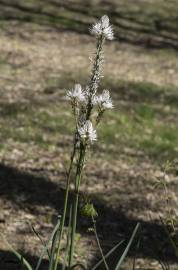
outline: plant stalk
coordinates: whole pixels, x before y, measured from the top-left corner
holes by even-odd
[[[71,239],[71,243],[69,255],[69,268],[72,267],[73,258],[74,250],[74,245],[76,229],[77,216],[78,204],[79,197],[80,185],[81,177],[85,158],[86,146],[86,145],[81,144],[80,147],[80,154],[76,172],[75,183],[75,194],[73,203],[72,214],[72,226]],[[91,79],[90,84],[90,94],[87,107],[86,116],[86,120],[89,120],[90,118],[93,106],[92,103],[92,99],[97,90],[100,78],[100,71],[102,59],[102,48],[104,40],[104,36],[102,34],[98,39],[96,49],[96,56],[94,60]]]
[[[69,193],[70,183],[71,174],[73,166],[74,160],[76,153],[76,147],[77,141],[75,136],[75,138],[74,145],[71,157],[70,165],[69,167],[67,179],[66,188],[65,196],[64,201],[64,206],[61,221],[59,229],[58,244],[56,250],[55,256],[55,260],[53,261],[54,265],[55,266],[51,268],[54,270],[58,269],[57,268],[60,249],[61,241],[63,233],[65,220],[66,216]]]
[[[83,168],[85,159],[86,148],[87,147],[82,144],[80,146],[80,154],[77,166],[75,181],[75,193],[73,201],[72,214],[72,223],[71,228],[72,226],[71,233],[71,241],[69,255],[69,268],[72,267],[74,251],[74,247],[76,228],[77,219],[78,205],[79,197],[80,185],[82,173]]]

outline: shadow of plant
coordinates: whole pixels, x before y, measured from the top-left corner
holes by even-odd
[[[19,261],[11,252],[3,250],[0,250],[0,269],[7,270],[23,270],[24,268]],[[24,251],[20,251],[21,255],[25,258],[29,260],[27,261],[32,265],[37,265],[38,259],[40,259],[36,256],[33,256],[27,253],[24,253]],[[48,261],[45,259],[43,259],[41,265],[40,269],[47,270],[48,268]],[[61,267],[63,266],[59,265],[57,270],[61,270],[63,268]]]
[[[147,222],[142,220],[131,219],[127,217],[126,213],[123,212],[121,208],[112,208],[108,206],[100,200],[100,196],[96,195],[93,199],[99,214],[97,221],[97,226],[99,230],[99,235],[103,248],[105,252],[122,239],[126,239],[126,244],[137,222],[141,222],[142,229],[141,236],[140,247],[136,254],[144,258],[152,258],[157,259],[161,257],[163,260],[172,261],[176,260],[165,236],[164,230],[162,226],[152,221]],[[60,213],[62,209],[64,195],[64,191],[59,184],[51,182],[50,180],[44,177],[38,177],[32,174],[25,172],[21,172],[14,168],[1,164],[0,167],[0,184],[1,196],[4,201],[11,201],[20,208],[26,209],[27,212],[35,214],[35,206],[37,205],[46,206],[47,205],[55,209]],[[84,219],[79,213],[78,230],[82,235],[88,236],[87,228],[91,226],[90,220]],[[116,260],[118,259],[118,255],[122,253],[124,246],[123,246],[109,260],[110,265],[114,265]],[[130,257],[135,256],[134,250],[130,253]],[[139,207],[139,203],[131,205],[134,207]],[[23,194],[23,202],[20,202],[20,198]],[[2,251],[2,257],[7,254]],[[30,258],[34,262],[37,258]],[[96,258],[98,257],[96,253]]]

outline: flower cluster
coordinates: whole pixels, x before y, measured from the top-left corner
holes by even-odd
[[[96,125],[99,123],[102,117],[105,110],[113,108],[112,100],[110,96],[110,92],[107,90],[103,90],[102,94],[97,94],[97,90],[99,85],[101,64],[103,60],[102,55],[102,46],[105,38],[112,40],[114,37],[112,27],[109,22],[109,17],[105,15],[101,17],[99,22],[92,26],[91,33],[96,35],[98,40],[97,45],[95,58],[93,62],[92,76],[89,85],[84,88],[79,84],[75,84],[73,88],[67,92],[67,97],[71,102],[73,109],[76,121],[76,125],[78,138],[80,143],[87,145],[88,143],[92,143],[97,140],[97,136],[96,131],[91,121],[94,117],[93,110],[97,109],[97,113],[95,121]]]
[[[82,207],[81,212],[81,213],[83,216],[90,217],[94,218],[98,216],[98,214],[93,204],[91,203],[87,203]]]
[[[107,90],[103,90],[102,94],[98,96],[94,96],[93,100],[93,104],[96,105],[98,105],[101,110],[110,109],[114,108],[113,107],[113,104],[110,96],[110,92]]]
[[[73,102],[83,102],[85,99],[85,94],[80,84],[75,84],[74,87],[75,88],[73,88],[67,92],[67,98],[71,100]]]
[[[103,15],[105,16],[102,16],[99,22],[93,25],[91,29],[90,30],[91,34],[93,34],[97,36],[99,36],[103,35],[106,39],[111,40],[115,39],[114,38],[113,30],[111,25],[110,25],[108,16],[107,15]]]
[[[91,143],[97,139],[96,130],[94,130],[92,123],[90,120],[87,120],[87,121],[83,123],[83,124],[78,130],[79,135],[82,139],[87,140],[89,140]]]
[[[87,86],[85,90],[82,90],[82,88],[80,84],[75,84],[74,88],[68,91],[67,94],[67,98],[71,100],[75,106],[79,109],[80,106],[84,108],[85,108],[86,111],[87,109],[88,104],[87,104],[90,94],[89,88]],[[92,123],[90,120],[84,120],[86,119],[84,111],[81,111],[78,121],[78,133],[80,138],[83,139],[87,140],[91,143],[97,139],[96,130],[94,130]],[[107,90],[103,90],[103,91],[100,95],[96,95],[92,96],[92,106],[97,106],[98,108],[98,114],[108,109],[112,109],[113,105],[112,100],[110,96],[110,92]]]

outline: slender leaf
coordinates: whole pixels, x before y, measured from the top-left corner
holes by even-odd
[[[56,258],[57,261],[58,259],[57,257],[55,258],[56,247],[57,241],[59,238],[59,232],[58,230],[61,224],[59,220],[57,228],[53,236],[52,241],[51,254],[50,259],[49,266],[48,270],[53,270],[54,262]]]
[[[1,236],[4,242],[7,246],[12,252],[19,260],[24,267],[25,265],[25,268],[29,270],[33,270],[32,266],[31,266],[27,260],[18,252],[11,246],[2,234],[1,235]]]
[[[117,244],[104,256],[106,260],[120,245],[125,241],[123,240]],[[98,268],[97,267],[101,265],[103,261],[103,259],[102,259],[90,270],[94,270]]]
[[[115,270],[119,270],[121,265],[123,262],[125,258],[126,257],[131,245],[133,241],[140,226],[140,223],[138,223],[135,228],[130,239],[128,244],[127,245],[127,246],[124,251],[117,264]]]
[[[47,253],[50,242],[53,240],[54,236],[56,233],[58,229],[60,224],[60,220],[58,220],[58,221],[49,238],[41,253],[41,254],[36,267],[35,270],[38,270],[41,264],[43,258],[46,253]]]
[[[33,232],[37,237],[41,243],[43,247],[46,247],[46,251],[49,259],[50,259],[50,254],[48,248],[46,244],[43,240],[41,236],[35,229],[33,225],[29,222],[29,224]]]
[[[136,247],[135,254],[133,260],[133,270],[136,270],[136,255],[139,249],[140,245],[140,239],[141,241],[140,237],[139,237]]]
[[[102,248],[100,242],[97,232],[96,226],[96,222],[93,216],[92,217],[93,225],[93,229],[95,236],[98,247],[102,258],[102,260],[106,270],[109,270],[109,268],[105,259],[105,256],[104,256]]]
[[[67,259],[69,254],[70,246],[70,241],[71,229],[72,213],[72,206],[70,207],[69,218],[69,222],[67,236],[67,241],[65,255],[64,262],[62,268],[62,270],[65,270],[66,269]]]
[[[172,238],[164,222],[162,218],[160,217],[161,222],[165,231],[172,246],[174,250],[174,252],[177,258],[178,258],[178,248]]]

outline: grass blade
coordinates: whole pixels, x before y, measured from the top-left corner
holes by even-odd
[[[35,230],[34,226],[30,223],[29,224],[33,232],[37,237],[41,243],[43,247],[46,247],[46,251],[49,259],[50,259],[50,253],[46,244],[43,240],[39,233]]]
[[[29,270],[33,270],[32,266],[31,266],[27,260],[18,252],[11,246],[2,234],[1,235],[1,236],[4,242],[11,251],[19,260],[24,267],[25,265],[25,268]]]
[[[172,238],[166,226],[166,225],[161,217],[160,218],[160,219],[166,234],[167,234],[169,240],[171,245],[172,245],[172,247],[174,251],[176,257],[178,258],[178,248]]]
[[[62,267],[62,270],[65,270],[66,268],[67,261],[70,248],[70,241],[71,229],[72,213],[72,206],[70,207],[69,216],[69,222],[67,236],[66,252],[65,253],[64,263]]]
[[[125,241],[123,240],[117,244],[104,256],[106,260],[120,245]],[[99,267],[103,261],[103,259],[102,259],[90,270],[94,270],[97,269],[98,265]]]
[[[56,259],[57,260],[58,260],[57,256],[55,259],[56,251],[56,245],[59,238],[59,229],[61,224],[59,219],[58,225],[54,234],[53,235],[52,239],[51,254],[50,259],[49,266],[48,270],[52,270],[54,269],[53,267]]]
[[[93,230],[96,240],[98,246],[102,259],[104,265],[106,270],[109,270],[109,268],[105,259],[105,256],[104,256],[102,248],[100,242],[97,232],[96,226],[96,222],[93,216],[92,215],[93,229]]]
[[[136,247],[135,254],[133,260],[133,270],[136,270],[136,261],[137,257],[136,256],[138,251],[140,247],[140,245],[141,237],[139,237]]]
[[[127,246],[124,251],[117,264],[115,270],[119,270],[121,265],[123,262],[125,258],[126,257],[131,245],[133,241],[140,226],[140,223],[138,223],[135,228],[130,239],[128,244],[127,245]]]
[[[45,246],[44,245],[44,249],[43,249],[39,259],[36,267],[35,270],[38,270],[41,264],[43,258],[46,253],[48,254],[48,248],[51,241],[53,240],[56,233],[60,225],[60,220],[58,220],[58,221],[49,238]]]

